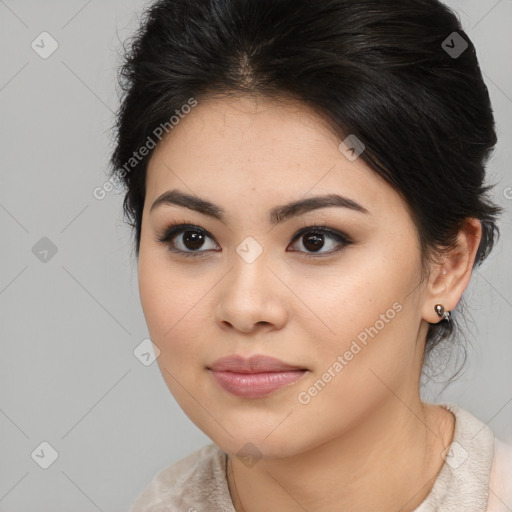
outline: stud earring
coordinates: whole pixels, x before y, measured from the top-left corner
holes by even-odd
[[[450,312],[445,310],[445,308],[443,305],[439,304],[435,305],[435,310],[439,317],[443,319],[444,320],[450,321]]]

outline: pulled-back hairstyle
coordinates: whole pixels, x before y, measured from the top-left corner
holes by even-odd
[[[466,218],[479,218],[484,229],[474,265],[479,265],[486,257],[500,234],[495,222],[501,211],[486,195],[491,186],[485,186],[485,166],[497,139],[489,95],[480,70],[474,46],[452,10],[435,0],[158,0],[143,13],[140,28],[132,39],[119,72],[122,100],[115,124],[115,146],[110,162],[111,177],[120,180],[127,189],[123,205],[126,218],[134,230],[135,248],[138,258],[147,166],[153,150],[133,164],[133,154],[154,139],[160,125],[172,130],[169,119],[191,101],[231,94],[257,94],[269,98],[290,97],[316,109],[342,139],[353,133],[367,147],[360,157],[404,198],[417,228],[424,267],[444,250],[453,247]],[[429,325],[425,355],[454,330],[454,316],[451,321]]]

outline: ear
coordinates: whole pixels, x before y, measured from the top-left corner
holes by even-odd
[[[468,285],[472,274],[473,266],[482,235],[482,227],[480,221],[474,218],[467,218],[458,235],[457,246],[441,256],[440,262],[432,265],[429,280],[425,294],[425,300],[421,317],[429,323],[437,323],[442,320],[435,311],[435,304],[442,304],[447,312],[454,310]]]

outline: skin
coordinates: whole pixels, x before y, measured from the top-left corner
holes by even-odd
[[[459,246],[430,267],[427,279],[421,281],[421,261],[417,232],[406,204],[396,192],[359,158],[352,162],[337,148],[341,141],[318,114],[296,101],[241,96],[203,99],[158,145],[149,162],[138,267],[141,302],[152,341],[161,350],[157,361],[171,393],[191,420],[229,455],[228,485],[236,511],[255,512],[265,510],[328,512],[334,510],[407,512],[417,507],[427,496],[444,462],[441,453],[453,439],[455,418],[449,410],[420,401],[419,382],[428,323],[441,321],[433,308],[438,303],[453,311],[469,282],[481,231],[480,222],[470,218],[459,234]],[[235,353],[243,355],[266,354],[309,370],[297,381],[257,400],[237,397],[219,388],[206,367],[221,357]],[[299,402],[298,394],[311,388],[360,333],[374,324],[397,302],[402,308],[307,405]],[[332,193],[349,197],[368,210],[369,215],[339,207],[322,208],[290,219],[276,226],[269,224],[269,209],[291,201]],[[186,222],[207,230],[202,257],[187,257],[170,251],[166,244],[157,240],[171,222]],[[199,196],[221,206],[227,213],[223,222],[182,206],[162,205],[149,212],[155,199],[171,188]],[[326,235],[319,257],[303,237],[293,241],[298,229],[316,224],[329,227],[347,235],[353,243],[343,246]],[[249,235],[263,248],[263,253],[251,264],[238,255],[236,248]],[[249,442],[258,448],[258,455],[250,466],[236,454]],[[174,246],[190,253],[182,233],[173,238]]]

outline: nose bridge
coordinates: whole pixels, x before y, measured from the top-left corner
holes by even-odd
[[[266,252],[262,243],[252,236],[248,236],[240,242],[236,248],[236,252],[240,259],[247,264],[250,265],[254,264],[257,260],[261,259],[262,255]]]
[[[261,244],[250,236],[237,246],[234,254],[230,272],[219,291],[216,309],[217,321],[225,325],[227,323],[241,331],[250,332],[256,324],[271,324],[275,327],[281,327],[286,320],[287,314],[283,303],[278,299],[279,288],[269,281],[275,278],[267,266],[269,264],[268,255]]]
[[[264,249],[263,245],[252,236],[248,236],[237,246],[234,254],[232,272],[233,286],[241,291],[245,294],[248,291],[265,290],[266,286],[259,286],[265,284],[269,272],[267,268],[268,260],[268,253]]]

